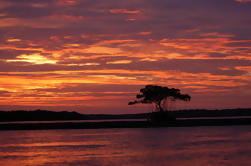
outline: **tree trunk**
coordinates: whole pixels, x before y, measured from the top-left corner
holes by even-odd
[[[159,111],[162,112],[164,111],[161,105],[161,101],[159,101],[158,104]]]

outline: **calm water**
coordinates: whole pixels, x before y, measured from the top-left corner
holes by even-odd
[[[251,165],[251,126],[228,126],[226,127],[202,127],[166,128],[110,129],[78,130],[51,130],[29,131],[0,131],[0,166],[7,166],[76,166],[80,165],[97,166],[182,166],[203,166],[210,165],[214,166],[218,165],[239,166],[237,165],[246,166]]]
[[[14,121],[0,122],[0,124],[26,124],[43,123],[62,123],[71,122],[75,123],[88,122],[104,122],[115,121],[119,122],[124,121],[147,121],[147,119],[104,119],[100,120],[67,120],[49,121]],[[182,118],[176,118],[179,120],[198,119],[240,119],[251,118],[251,116],[228,116],[226,117],[200,117]]]
[[[117,121],[117,122],[126,121],[148,121],[145,119],[106,119],[108,120],[104,119],[102,120],[66,120],[50,121],[20,121],[0,122],[0,124],[27,124],[42,123],[62,123],[71,122],[75,123],[90,122],[109,122],[114,121],[112,122]]]

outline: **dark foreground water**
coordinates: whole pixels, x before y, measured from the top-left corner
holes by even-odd
[[[221,127],[196,127],[152,128],[122,129],[65,130],[49,130],[27,131],[0,131],[0,166],[6,166],[71,166],[127,166],[219,166],[224,165],[231,166],[246,166],[251,165],[251,126],[225,126]]]

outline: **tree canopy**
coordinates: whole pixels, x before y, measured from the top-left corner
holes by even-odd
[[[154,85],[146,85],[145,88],[140,89],[140,93],[136,95],[137,100],[129,102],[128,104],[131,105],[139,103],[146,103],[151,104],[151,103],[155,105],[156,110],[161,111],[168,111],[167,109],[167,105],[170,100],[172,102],[178,100],[186,101],[190,101],[191,99],[191,97],[187,94],[181,94],[179,89],[165,87]]]

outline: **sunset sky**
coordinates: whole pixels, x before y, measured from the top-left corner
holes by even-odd
[[[139,90],[148,84],[153,84],[181,89],[181,93],[189,93],[192,97],[191,103],[177,102],[174,109],[187,109],[202,108],[213,109],[251,107],[251,0],[128,0],[124,1],[114,0],[0,0],[0,110],[33,109],[63,110],[76,111],[83,113],[134,113],[151,111],[151,106],[138,105],[128,106],[128,102],[134,99]]]

